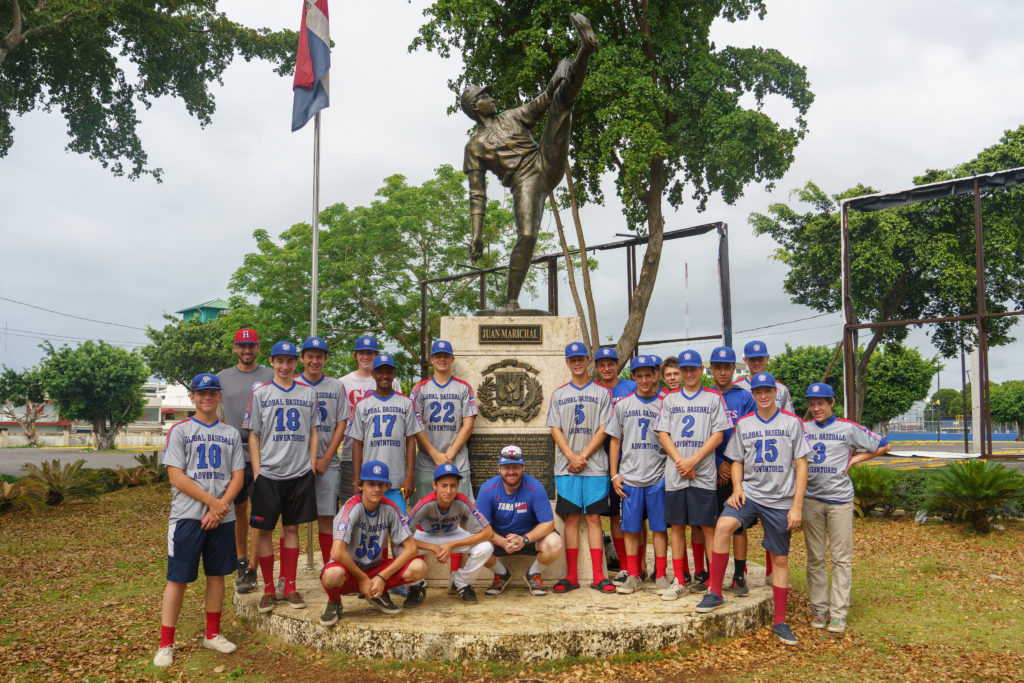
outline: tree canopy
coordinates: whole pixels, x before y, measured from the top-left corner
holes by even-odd
[[[963,402],[963,397],[960,391],[950,388],[942,388],[935,392],[931,398],[931,402],[938,405],[939,410],[941,417],[955,417],[964,413]]]
[[[204,372],[215,373],[236,363],[232,348],[234,328],[228,328],[224,316],[202,323],[196,317],[186,322],[164,313],[164,318],[170,322],[161,329],[156,329],[147,325],[146,334],[152,343],[141,349],[141,353],[153,373],[171,382],[176,382],[188,387],[193,376]]]
[[[584,87],[575,106],[570,154],[572,183],[566,203],[576,207],[587,202],[603,203],[602,176],[612,173],[628,227],[649,236],[631,312],[617,345],[619,358],[627,358],[639,338],[660,263],[664,225],[664,202],[677,209],[688,192],[700,211],[713,194],[733,204],[751,182],[776,182],[792,164],[795,147],[807,132],[805,116],[813,99],[804,68],[773,48],[716,46],[709,36],[714,20],[740,21],[766,14],[762,0],[724,0],[681,3],[676,0],[650,0],[640,3],[568,0],[436,0],[424,12],[426,20],[409,49],[425,48],[447,57],[459,51],[466,71],[448,84],[456,96],[468,84],[493,84],[496,105],[505,109],[537,95],[560,60],[575,53],[577,45],[567,17],[576,10],[589,18],[601,44],[591,59]],[[795,114],[791,125],[778,124],[761,107],[770,96],[792,104]],[[590,344],[597,345],[598,334],[592,329]]]
[[[999,385],[990,385],[990,392],[991,414],[993,420],[997,421],[1014,423],[1017,430],[1017,441],[1024,440],[1024,381],[1012,380]]]
[[[130,352],[102,341],[89,340],[74,348],[66,345],[56,349],[47,341],[42,345],[46,355],[40,366],[41,375],[47,394],[56,404],[61,417],[70,420],[81,420],[91,422],[99,449],[111,449],[117,430],[143,416],[145,401],[141,388],[148,378],[149,372],[140,353],[135,351]]]
[[[977,311],[972,197],[960,196],[870,213],[849,211],[853,310],[858,319],[867,322],[967,315]],[[862,184],[831,196],[810,181],[795,196],[807,208],[800,211],[780,202],[771,206],[767,214],[752,213],[750,219],[756,234],[771,236],[779,245],[774,257],[790,267],[783,286],[793,301],[826,313],[841,310],[841,261],[839,200],[875,192]],[[985,269],[988,312],[999,312],[1024,306],[1024,261],[1017,255],[1024,252],[1024,217],[1019,210],[1024,188],[1011,188],[997,192],[983,201]],[[913,180],[915,185],[1024,165],[1024,126],[1004,134],[999,143],[982,151],[975,159],[944,171],[929,171]],[[909,327],[873,328],[857,362],[857,404],[864,400],[865,379],[872,354],[880,344],[901,343],[907,336]],[[976,342],[970,325],[955,322],[930,325],[925,329],[944,358],[957,354],[962,340],[969,350]],[[987,322],[989,345],[998,346],[1012,341],[1009,331],[1017,318],[1005,317]]]
[[[388,176],[371,205],[351,208],[339,203],[320,211],[319,332],[332,348],[351,349],[356,337],[373,333],[385,343],[394,343],[401,377],[418,376],[420,361],[420,292],[418,281],[466,271],[465,250],[469,240],[470,220],[465,175],[444,164],[422,185],[411,185],[403,175]],[[263,340],[300,339],[309,334],[311,226],[301,222],[289,228],[275,241],[265,229],[255,230],[257,251],[247,254],[230,281],[232,312],[226,318],[227,324],[243,323],[256,327]],[[427,301],[429,337],[437,338],[441,317],[467,314],[479,308],[479,279],[469,278],[429,286]],[[501,229],[513,221],[510,209],[498,201],[490,201],[484,230],[490,246],[479,266],[486,269],[505,259],[515,232]],[[504,272],[487,275],[489,305],[502,303]],[[551,247],[551,235],[545,232],[538,243],[538,252]],[[534,268],[526,286],[532,289],[538,278]],[[332,354],[332,366],[350,353]]]
[[[0,415],[17,422],[33,447],[39,444],[35,425],[45,410],[46,396],[39,368],[26,368],[19,371],[4,366],[0,376]]]
[[[209,84],[221,82],[222,74],[237,54],[247,61],[257,58],[273,62],[279,75],[289,74],[295,65],[297,32],[250,28],[231,21],[216,9],[216,0],[11,0],[0,4],[0,157],[6,156],[14,142],[12,118],[37,109],[59,109],[68,124],[69,151],[89,156],[118,176],[126,174],[133,180],[147,173],[159,179],[161,170],[150,166],[137,131],[139,107],[148,108],[156,97],[169,96],[179,99],[202,126],[209,124],[216,105]]]

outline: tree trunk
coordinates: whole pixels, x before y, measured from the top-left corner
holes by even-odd
[[[96,444],[97,450],[110,450],[114,449],[114,439],[116,435],[116,430],[109,432],[105,419],[101,417],[93,418],[93,432],[96,439]]]
[[[989,510],[985,509],[986,510],[972,510],[967,513],[967,517],[975,531],[986,534],[990,532],[989,519]]]
[[[866,394],[866,379],[868,372],[869,359],[876,349],[882,337],[881,330],[874,334],[857,361],[855,376],[855,403],[851,410],[847,410],[847,418],[856,422],[862,422],[863,408],[864,399]]]
[[[636,288],[633,293],[633,306],[616,347],[617,353],[621,359],[631,355],[642,333],[646,313],[653,291],[660,263],[663,241],[664,220],[661,205],[664,179],[664,162],[659,158],[650,163],[650,184],[646,193],[648,236],[648,242]]]
[[[579,294],[575,278],[575,273],[569,248],[565,235],[564,228],[553,192],[548,195],[560,243],[563,251],[566,268],[567,278],[581,327],[582,336],[585,341],[589,340],[589,336],[587,321]],[[587,258],[584,252],[583,259]]]
[[[571,211],[577,235],[581,258],[581,269],[585,299],[587,306],[590,324],[590,336],[589,340],[592,356],[595,349],[600,346],[600,338],[595,304],[591,286],[589,266],[586,249],[586,244],[575,194],[575,189],[570,169],[566,168],[566,175]]]
[[[1024,441],[1024,421],[1017,421],[1016,424],[1017,432],[1016,441]]]

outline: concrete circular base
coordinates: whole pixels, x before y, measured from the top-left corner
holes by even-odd
[[[321,649],[343,651],[358,657],[432,661],[468,659],[482,661],[521,662],[654,651],[671,645],[742,633],[770,623],[773,609],[771,588],[764,585],[764,568],[748,564],[750,596],[735,599],[727,590],[725,607],[706,615],[693,611],[701,596],[690,593],[675,601],[664,601],[649,581],[635,594],[600,594],[585,585],[567,594],[536,597],[528,593],[519,573],[501,596],[484,596],[485,580],[475,586],[480,603],[468,605],[442,587],[430,586],[425,602],[398,615],[385,615],[355,596],[343,596],[344,615],[334,627],[322,627],[318,621],[327,601],[314,570],[299,570],[298,587],[309,607],[299,611],[279,602],[273,612],[258,614],[259,592],[233,596],[237,615],[246,617],[254,628],[291,642]]]

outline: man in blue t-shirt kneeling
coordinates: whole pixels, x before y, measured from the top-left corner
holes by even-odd
[[[521,447],[510,445],[502,449],[499,461],[499,475],[482,484],[477,499],[477,509],[490,523],[494,553],[487,565],[495,574],[492,584],[485,592],[491,597],[502,593],[512,578],[511,571],[503,565],[500,558],[518,554],[536,556],[535,560],[524,577],[531,593],[536,596],[547,595],[541,576],[543,569],[557,560],[563,553],[563,541],[554,528],[554,519],[550,501],[542,484],[535,478],[524,473],[525,463]]]

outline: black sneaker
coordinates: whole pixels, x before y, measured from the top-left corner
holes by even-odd
[[[468,584],[466,586],[458,590],[460,596],[463,603],[470,604],[474,604],[478,602],[478,599],[472,586]]]
[[[404,607],[415,607],[422,603],[425,598],[426,592],[426,584],[416,584],[409,587],[407,596],[404,602]]]
[[[739,576],[733,578],[732,587],[733,592],[736,597],[743,597],[749,595],[749,589],[746,584],[745,577]]]
[[[255,590],[257,582],[257,571],[254,569],[247,568],[241,572],[238,579],[236,579],[236,592],[240,594],[245,594],[253,592]]]
[[[379,598],[367,598],[367,602],[372,606],[386,614],[399,614],[403,609],[393,603],[388,593],[384,591]]]
[[[694,576],[694,582],[689,587],[690,593],[706,593],[708,590],[708,584],[709,576],[708,572],[705,570],[698,573]]]

